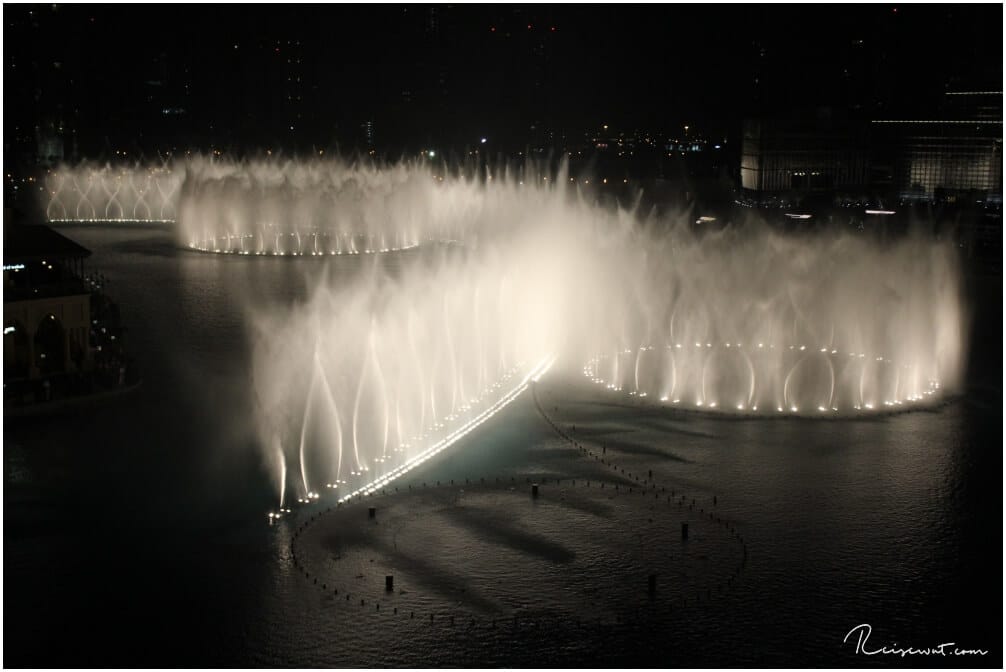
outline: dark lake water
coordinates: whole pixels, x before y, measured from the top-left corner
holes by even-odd
[[[853,421],[733,420],[649,410],[599,397],[559,370],[540,385],[539,396],[558,422],[576,426],[585,444],[605,443],[609,457],[636,474],[653,469],[655,477],[699,499],[718,496],[717,510],[743,534],[749,555],[735,586],[715,599],[589,629],[545,619],[506,629],[399,620],[329,600],[292,567],[288,552],[293,521],[270,527],[264,515],[275,499],[254,442],[246,321],[249,307],[297,301],[321,272],[351,275],[375,260],[353,257],[318,263],[212,256],[177,249],[167,229],[66,226],[61,231],[93,250],[89,268],[104,272],[129,328],[128,343],[145,380],[138,391],[87,413],[4,425],[5,474],[13,459],[31,475],[30,483],[4,483],[4,664],[9,667],[499,665],[538,666],[1002,666],[1002,490],[1001,277],[975,280],[976,340],[967,392],[932,410]],[[582,457],[551,430],[527,394],[492,421],[414,475],[413,481],[493,477],[611,478],[610,469]],[[871,645],[930,647],[946,642],[989,651],[984,658],[861,656],[841,640],[852,627],[872,623]],[[468,572],[463,552],[427,550],[435,572]],[[557,544],[586,539],[584,530],[552,531]]]

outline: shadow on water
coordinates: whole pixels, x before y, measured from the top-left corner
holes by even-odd
[[[461,600],[469,606],[487,614],[499,613],[501,609],[500,605],[472,591],[465,578],[448,564],[435,563],[402,550],[395,544],[390,544],[375,536],[353,531],[353,525],[348,527],[338,535],[328,535],[321,542],[321,546],[327,553],[340,554],[348,547],[360,547],[371,548],[396,566],[406,568],[412,583],[418,586],[424,587],[451,602]]]
[[[538,556],[547,561],[558,564],[567,564],[575,560],[575,553],[562,545],[541,536],[523,531],[497,511],[481,508],[460,506],[445,509],[439,512],[459,527],[467,530],[487,542],[506,546],[525,553]]]

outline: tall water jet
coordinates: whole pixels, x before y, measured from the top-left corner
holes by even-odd
[[[302,449],[302,490],[324,479],[312,471],[341,460],[341,445],[353,446],[348,473],[336,470],[335,485],[351,492],[367,483],[383,483],[462,434],[486,409],[495,408],[556,353],[582,363],[585,377],[613,393],[705,412],[832,417],[902,408],[932,400],[959,381],[966,327],[958,263],[952,245],[917,231],[885,243],[867,235],[838,231],[781,232],[756,222],[701,234],[688,225],[689,216],[647,215],[595,203],[587,194],[522,174],[479,182],[462,176],[428,182],[428,169],[403,165],[388,173],[367,173],[374,194],[405,190],[404,207],[392,216],[434,239],[457,238],[393,265],[378,264],[357,278],[321,281],[302,305],[254,316],[256,343],[254,363],[263,435],[284,437],[281,445]],[[355,218],[394,241],[394,224],[376,225],[390,210],[358,195],[367,189],[345,186]],[[247,186],[233,175],[198,182],[226,204]],[[324,381],[335,421],[326,424],[304,405],[318,408],[315,382],[304,392],[297,381]],[[317,241],[310,206],[294,225],[313,250]],[[286,194],[267,216],[278,222],[297,200]],[[318,167],[284,166],[291,175]],[[239,211],[235,232],[250,221]],[[352,413],[341,425],[336,407]],[[346,250],[365,242],[347,237]]]

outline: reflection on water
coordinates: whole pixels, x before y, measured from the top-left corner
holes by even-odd
[[[10,665],[536,665],[861,665],[840,639],[857,623],[870,622],[877,642],[925,645],[947,641],[991,649],[988,659],[935,662],[972,665],[1001,660],[1000,623],[986,621],[980,613],[997,613],[1001,559],[1001,417],[996,394],[972,394],[931,411],[842,422],[730,420],[645,411],[595,392],[560,370],[541,387],[543,405],[592,443],[607,443],[608,456],[633,471],[649,469],[691,494],[718,496],[718,513],[734,520],[749,545],[749,562],[736,588],[718,599],[674,612],[645,627],[624,627],[586,634],[571,625],[489,630],[430,626],[328,601],[291,568],[288,521],[268,527],[262,513],[273,505],[268,479],[253,442],[244,322],[248,303],[288,302],[301,297],[317,273],[354,274],[374,260],[347,258],[305,266],[282,259],[221,257],[176,250],[166,230],[65,226],[63,232],[94,250],[93,267],[109,276],[109,292],[121,302],[131,349],[146,381],[135,394],[88,416],[5,427],[5,459],[15,446],[19,473],[31,474],[32,483],[5,483],[5,661]],[[483,475],[534,474],[601,477],[605,469],[578,457],[541,420],[527,396],[478,431],[467,444],[415,476],[431,480]],[[935,664],[908,658],[901,664]]]

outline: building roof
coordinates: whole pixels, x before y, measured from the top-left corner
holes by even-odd
[[[4,226],[3,237],[3,262],[5,266],[15,262],[53,259],[84,258],[90,256],[91,252],[82,246],[45,225],[37,224],[12,224]]]

